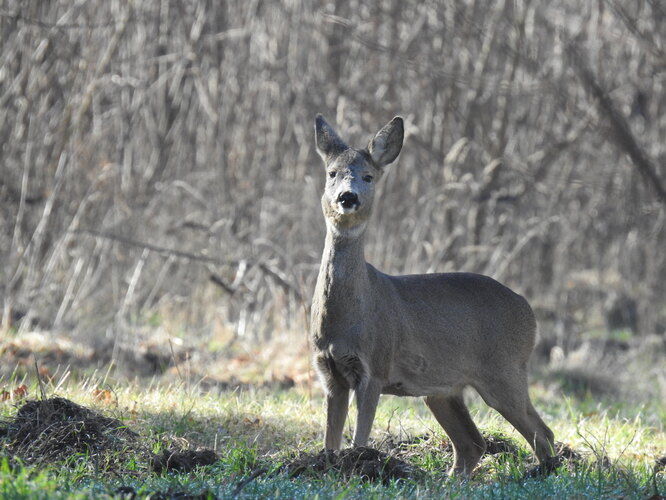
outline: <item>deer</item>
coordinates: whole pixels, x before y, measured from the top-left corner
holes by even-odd
[[[355,396],[357,417],[353,438],[353,447],[367,446],[380,395],[423,397],[427,406],[450,439],[454,454],[449,476],[469,477],[484,453],[487,444],[472,419],[463,397],[463,389],[469,386],[475,389],[487,405],[498,411],[528,442],[541,464],[552,470],[557,463],[554,454],[554,435],[535,410],[528,393],[527,364],[534,347],[537,327],[534,313],[525,298],[488,276],[463,272],[418,274],[392,276],[379,271],[365,260],[364,246],[367,227],[372,213],[376,185],[402,148],[404,135],[403,119],[397,116],[377,132],[364,149],[350,148],[320,113],[315,118],[315,145],[326,169],[326,182],[321,200],[326,226],[324,249],[312,303],[310,341],[314,366],[325,392],[326,412],[325,449],[340,450],[352,390]]]

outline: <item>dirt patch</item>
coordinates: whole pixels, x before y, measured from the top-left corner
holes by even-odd
[[[403,460],[409,460],[429,454],[453,454],[453,449],[449,440],[440,438],[429,434],[425,434],[397,442],[389,439],[382,444],[382,449],[386,449],[390,455]],[[529,470],[525,477],[538,477],[552,473],[561,466],[565,466],[568,470],[575,470],[583,461],[581,454],[564,443],[557,442],[555,456],[545,464],[540,464]],[[485,456],[492,455],[511,455],[518,460],[521,448],[513,439],[494,434],[484,433],[483,437],[486,443]]]
[[[119,420],[107,417],[64,398],[56,397],[47,399],[28,401],[19,408],[14,418],[0,422],[0,444],[4,444],[4,452],[12,462],[17,459],[30,465],[42,465],[60,462],[66,463],[77,458],[85,459],[86,463],[98,469],[122,472],[125,463],[131,459],[136,463],[143,464],[145,470],[160,473],[164,471],[190,471],[199,466],[209,465],[219,460],[214,451],[205,449],[195,450],[169,449],[157,455],[150,452],[143,439]]]
[[[166,450],[155,456],[151,462],[152,468],[156,473],[160,473],[164,471],[175,471],[184,472],[193,470],[197,467],[211,465],[218,461],[219,457],[213,450],[207,449],[201,449],[199,450]]]
[[[496,435],[487,434],[483,436],[486,443],[485,455],[510,454],[517,457],[519,448],[512,440]]]
[[[582,462],[582,458],[581,454],[569,446],[561,442],[557,442],[555,446],[556,452],[556,456],[560,457],[563,460],[573,465],[578,465]]]
[[[289,477],[309,476],[318,477],[329,472],[334,471],[338,473],[345,479],[356,477],[368,482],[381,482],[385,484],[393,480],[415,479],[425,474],[422,470],[392,456],[372,448],[358,447],[343,450],[337,453],[330,450],[325,450],[315,454],[303,454],[284,466],[279,470],[286,471]]]
[[[527,471],[524,477],[526,479],[543,477],[554,473],[561,468],[565,468],[571,471],[575,471],[582,463],[583,459],[580,453],[562,442],[555,442],[555,455],[544,462]]]
[[[166,491],[146,492],[142,492],[141,498],[148,498],[151,500],[216,500],[219,498],[209,490],[205,490],[200,493],[193,494],[171,489]],[[134,488],[127,486],[123,486],[114,490],[114,494],[120,499],[133,500],[140,497]]]
[[[316,454],[302,454],[278,470],[287,472],[290,477],[297,477],[303,475],[311,477],[319,477],[331,471],[338,473],[345,479],[357,477],[364,481],[386,483],[395,479],[419,479],[425,477],[425,471],[409,463],[411,459],[428,453],[445,454],[453,454],[450,442],[427,434],[400,441],[387,440],[380,445],[384,451],[365,447],[345,449],[337,453],[330,450],[320,452]],[[528,472],[527,477],[536,477],[549,474],[563,464],[578,463],[581,457],[577,452],[564,444],[558,443],[557,455],[546,464],[542,464]],[[487,434],[483,436],[486,443],[486,455],[510,454],[516,458],[519,454],[519,447],[513,440],[495,435]]]
[[[444,439],[428,434],[420,435],[404,440],[396,442],[391,440],[386,441],[380,448],[385,449],[392,455],[401,458],[407,458],[426,452],[444,454],[453,454],[453,449],[451,443],[448,439]],[[505,453],[511,454],[517,457],[519,448],[513,440],[492,434],[482,434],[486,444],[485,455],[495,455]]]
[[[409,460],[415,457],[423,456],[427,454],[431,454],[452,453],[452,448],[450,442],[434,435],[428,434],[422,434],[402,440],[396,442],[391,436],[378,445],[378,449],[384,451],[389,455],[404,460]]]

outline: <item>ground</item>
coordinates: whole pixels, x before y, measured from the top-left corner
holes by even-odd
[[[401,498],[463,497],[468,498],[658,498],[666,493],[666,409],[660,396],[664,380],[658,369],[664,342],[656,337],[651,348],[606,349],[607,355],[597,356],[595,364],[579,354],[600,348],[583,344],[567,357],[549,365],[537,354],[536,361],[550,369],[533,370],[532,395],[535,405],[556,435],[562,466],[554,474],[541,474],[525,440],[471,390],[467,397],[474,417],[488,444],[487,452],[469,482],[448,478],[446,473],[452,462],[452,450],[445,434],[418,398],[382,397],[369,448],[345,449],[338,454],[322,451],[325,411],[321,388],[310,369],[306,343],[289,345],[271,344],[258,353],[232,347],[217,351],[212,345],[188,345],[173,338],[146,337],[135,350],[119,350],[118,361],[111,363],[109,346],[90,347],[54,334],[34,332],[26,334],[6,333],[0,340],[0,498],[234,498],[238,497]],[[348,447],[356,412],[352,407],[345,434]],[[654,372],[657,376],[640,378],[637,374]]]
[[[645,415],[645,408],[600,401],[596,407],[553,391],[540,382],[531,386],[535,403],[562,443],[563,466],[553,475],[529,477],[536,464],[524,440],[492,410],[470,395],[473,414],[489,444],[489,450],[469,482],[450,479],[445,474],[453,459],[448,440],[419,399],[386,397],[381,401],[370,447],[333,454],[321,452],[325,414],[321,394],[299,384],[291,388],[270,387],[213,388],[183,380],[168,384],[139,379],[115,383],[110,377],[93,375],[76,380],[71,376],[37,382],[36,377],[2,380],[4,400],[0,405],[0,444],[0,498],[254,498],[259,497],[286,498],[427,498],[438,497],[495,498],[656,498],[666,494],[664,413]],[[345,433],[349,439],[355,411]]]

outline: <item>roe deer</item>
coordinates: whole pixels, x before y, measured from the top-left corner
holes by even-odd
[[[354,446],[365,446],[368,440],[380,394],[404,396],[424,396],[427,405],[450,438],[454,451],[454,464],[449,474],[468,476],[484,453],[486,444],[471,418],[463,399],[463,387],[472,386],[490,406],[499,411],[528,441],[543,465],[553,464],[554,435],[535,411],[528,394],[527,363],[534,346],[536,326],[534,314],[524,298],[489,277],[468,273],[453,273],[395,276],[386,275],[364,261],[364,243],[367,223],[371,215],[376,182],[381,178],[385,167],[397,158],[403,143],[403,120],[397,116],[380,130],[365,149],[350,149],[320,114],[315,121],[316,147],[325,164],[327,177],[322,202],[327,228],[324,250],[312,306],[312,339],[315,366],[326,390],[327,414],[325,445],[327,449],[339,450],[348,409],[350,389],[355,392],[358,414],[353,441]]]

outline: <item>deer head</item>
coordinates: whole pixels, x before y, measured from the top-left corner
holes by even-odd
[[[322,200],[322,207],[328,224],[339,234],[347,233],[351,230],[362,230],[371,214],[376,182],[380,179],[386,166],[394,161],[402,148],[404,132],[403,121],[401,117],[395,117],[377,133],[364,149],[350,148],[319,113],[315,121],[316,148],[325,163],[327,179]]]

